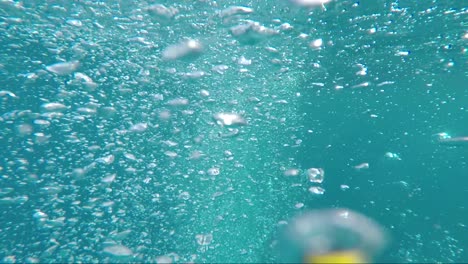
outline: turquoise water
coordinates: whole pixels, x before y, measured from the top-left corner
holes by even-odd
[[[467,262],[467,211],[466,207],[467,137],[468,29],[468,10],[464,1],[334,1],[310,8],[283,1],[99,1],[6,1],[0,1],[0,258],[2,262],[168,262],[271,262],[277,260],[271,246],[279,223],[308,210],[335,207],[347,207],[371,217],[387,229],[391,237],[390,244],[378,261],[417,262]],[[325,173],[323,183],[311,183],[306,174],[308,168],[321,168]]]

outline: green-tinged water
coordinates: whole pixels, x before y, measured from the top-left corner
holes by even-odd
[[[26,1],[0,0],[0,262],[226,262],[237,263],[278,261],[272,245],[277,238],[277,227],[297,215],[315,209],[343,207],[357,211],[379,222],[390,234],[389,245],[377,261],[396,262],[466,262],[468,241],[466,197],[468,193],[468,118],[468,10],[466,1],[335,0],[309,8],[296,3],[318,1],[213,1],[209,0],[187,1]],[[323,169],[324,181],[311,182],[306,174],[309,168]]]

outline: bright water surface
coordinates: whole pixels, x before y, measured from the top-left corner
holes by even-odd
[[[468,2],[463,0],[402,1],[396,0],[333,1],[309,8],[286,1],[196,0],[188,1],[84,0],[28,1],[0,0],[0,262],[107,262],[124,261],[159,262],[245,262],[276,261],[270,246],[279,223],[305,210],[332,207],[348,207],[375,219],[388,229],[392,240],[381,261],[418,262],[468,262],[468,243],[466,198],[468,194],[467,161],[468,137]],[[323,169],[324,177],[309,181],[307,173],[309,168]]]

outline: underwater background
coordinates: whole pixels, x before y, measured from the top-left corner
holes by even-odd
[[[468,262],[467,202],[468,188],[468,2],[457,0],[408,1],[402,0],[325,1],[304,0],[224,1],[202,0],[182,1],[0,0],[0,262],[232,262],[277,262],[271,248],[279,224],[306,210],[345,207],[361,213],[380,223],[390,233],[389,246],[377,261],[394,262]]]

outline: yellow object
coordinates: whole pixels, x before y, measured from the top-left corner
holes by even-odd
[[[367,263],[366,259],[364,257],[360,252],[356,251],[342,251],[340,252],[332,252],[327,254],[317,255],[311,255],[306,257],[305,262],[306,263],[314,264],[329,263]]]

